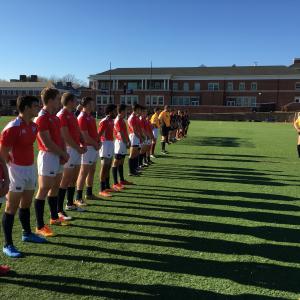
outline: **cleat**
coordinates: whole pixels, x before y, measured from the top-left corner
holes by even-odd
[[[69,222],[64,220],[64,218],[60,218],[56,219],[50,219],[50,225],[65,226],[71,225],[70,224]]]
[[[29,233],[31,234],[23,234],[22,236],[22,240],[23,242],[40,243],[45,243],[48,241],[45,238],[33,233]]]
[[[87,203],[82,199],[78,199],[80,200],[75,200],[74,203],[77,208],[83,206],[87,206]]]
[[[59,218],[61,218],[65,221],[69,221],[73,219],[70,215],[69,217],[64,211],[59,213],[58,214]]]
[[[126,180],[122,181],[120,181],[120,184],[124,185],[122,186],[129,185],[134,185],[134,183]]]
[[[144,167],[149,167],[149,164],[148,163],[144,163],[143,166]]]
[[[52,237],[57,235],[46,225],[44,225],[44,227],[40,229],[36,228],[36,234],[46,237]]]
[[[123,190],[124,188],[122,185],[118,184],[114,184],[112,187],[113,190],[117,192]]]
[[[117,184],[120,189],[123,190],[127,188],[125,187],[121,182]]]
[[[116,191],[112,188],[107,188],[109,189],[105,189],[105,192],[110,193],[114,192]]]
[[[73,211],[84,212],[85,210],[83,208],[79,207],[74,204],[70,206],[68,205],[67,204],[65,209],[68,211]]]
[[[18,258],[22,256],[21,252],[19,252],[13,245],[9,245],[5,247],[3,247],[3,253],[7,256],[13,258]]]
[[[85,200],[97,200],[101,199],[101,198],[93,194],[91,195],[85,195]]]
[[[155,159],[158,158],[154,155],[150,155],[150,157],[153,159]]]
[[[108,190],[103,190],[105,191],[99,192],[99,196],[107,198],[109,197],[113,197],[112,196],[109,192],[106,191]]]
[[[8,274],[7,273],[10,271],[10,267],[6,265],[0,265],[0,276],[4,276]]]
[[[162,151],[161,153],[162,155],[166,155],[168,153],[166,151]]]

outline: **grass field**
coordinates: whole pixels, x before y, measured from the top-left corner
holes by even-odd
[[[300,298],[300,241],[299,160],[296,154],[296,136],[291,124],[223,122],[198,122],[194,121],[187,139],[169,147],[171,154],[156,160],[156,164],[146,171],[142,177],[135,180],[138,185],[114,196],[112,200],[91,201],[87,212],[73,214],[76,218],[71,227],[57,228],[58,236],[49,240],[46,245],[23,244],[20,240],[20,228],[18,218],[14,229],[15,245],[26,254],[22,259],[12,260],[0,255],[0,262],[10,264],[14,271],[9,277],[0,278],[0,299],[90,299],[94,298],[113,299],[294,299]],[[34,225],[34,216],[32,210],[32,225]],[[2,124],[8,120],[1,117]]]

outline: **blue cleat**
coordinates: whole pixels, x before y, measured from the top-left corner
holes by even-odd
[[[18,258],[22,256],[22,255],[13,245],[9,245],[5,247],[3,247],[3,253],[7,256],[13,258]]]
[[[22,236],[22,240],[23,242],[40,243],[46,243],[47,241],[46,239],[40,236],[33,233],[29,233],[31,234],[23,234]]]

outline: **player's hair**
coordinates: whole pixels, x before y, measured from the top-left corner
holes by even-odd
[[[107,115],[115,110],[117,106],[114,104],[110,104],[106,106],[105,110],[105,114]]]
[[[51,88],[47,87],[43,89],[41,93],[41,98],[44,105],[47,105],[49,101],[50,100],[52,99],[53,100],[59,95],[59,91],[57,89],[53,88]]]
[[[164,107],[165,110],[169,109],[169,107],[170,106],[166,105]]]
[[[160,108],[158,107],[157,106],[154,110],[154,112],[156,112],[160,111]]]
[[[19,96],[17,99],[16,106],[17,110],[19,113],[23,113],[27,107],[31,108],[33,103],[39,103],[39,99],[37,97],[33,96]]]
[[[124,104],[120,104],[122,105],[119,105],[117,110],[118,112],[119,113],[120,113],[126,110],[127,106]]]
[[[132,110],[135,112],[140,109],[142,109],[142,106],[138,104],[135,104],[132,106]]]
[[[94,99],[90,97],[83,97],[80,102],[80,104],[82,107],[86,107],[90,102],[94,101]]]
[[[61,103],[64,107],[65,106],[70,102],[75,100],[76,98],[74,94],[67,92],[65,94],[64,92],[61,98]]]

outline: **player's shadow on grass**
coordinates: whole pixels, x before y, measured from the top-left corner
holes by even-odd
[[[63,295],[81,296],[104,297],[108,299],[135,299],[146,300],[155,298],[156,299],[213,299],[228,300],[243,299],[274,300],[279,299],[270,296],[266,296],[250,294],[244,294],[232,296],[214,292],[183,287],[158,284],[147,285],[108,281],[92,279],[73,277],[66,275],[65,276],[21,274],[16,274],[12,277],[0,277],[0,283],[4,283],[24,287],[29,287],[35,289],[60,293]]]
[[[187,139],[183,141],[183,145],[203,146],[224,147],[241,147],[254,148],[255,146],[254,144],[247,139],[234,137],[219,137],[206,136],[202,137],[190,137]]]
[[[190,152],[177,152],[174,154],[181,155],[199,156],[215,156],[228,157],[232,157],[249,158],[256,158],[254,159],[261,158],[270,158],[268,159],[277,158],[281,158],[283,157],[274,156],[256,155],[235,154],[236,153],[231,154],[219,153],[206,153],[198,152],[200,153]]]
[[[63,243],[63,247],[70,247],[74,250],[73,254],[30,253],[30,255],[41,257],[46,257],[52,259],[56,259],[76,261],[79,263],[84,262],[102,264],[110,264],[137,269],[197,276],[203,276],[209,278],[214,278],[231,280],[239,284],[255,286],[257,287],[297,293],[300,292],[299,278],[300,276],[300,269],[296,267],[279,265],[270,263],[226,261],[192,257],[161,253],[153,253],[141,251],[140,247],[138,251],[124,250],[94,246]],[[99,254],[104,254],[104,257],[99,257]],[[96,252],[94,256],[92,252]]]

